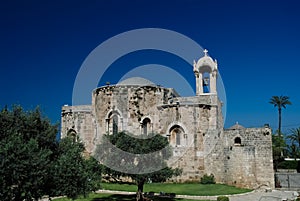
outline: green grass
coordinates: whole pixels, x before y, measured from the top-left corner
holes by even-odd
[[[170,193],[174,193],[177,195],[193,195],[204,196],[223,195],[236,194],[249,192],[252,190],[238,188],[231,186],[220,184],[211,184],[205,185],[198,183],[184,184],[180,183],[154,183],[150,184],[144,184],[144,192],[153,192],[157,193],[161,192]],[[136,201],[136,194],[130,195],[111,194],[103,193],[97,194],[90,194],[89,197],[76,199],[76,201]],[[137,186],[133,184],[122,184],[106,183],[102,184],[103,189],[108,190],[112,190],[133,192],[137,192]],[[188,199],[174,198],[175,199],[169,198],[163,198],[155,196],[152,200],[155,201],[193,201]],[[59,198],[54,201],[70,201],[70,199],[64,198]],[[204,200],[192,200],[195,201],[206,201]]]
[[[136,199],[136,195],[129,195],[111,194],[104,194],[100,193],[102,194],[91,194],[86,198],[81,198],[75,200],[77,201],[135,201]],[[155,197],[151,200],[156,201],[209,201],[207,200],[192,200],[176,198],[175,199],[167,198],[161,198]],[[66,198],[58,198],[60,199],[55,199],[55,201],[71,201],[70,199]]]
[[[187,184],[181,183],[153,183],[151,184],[145,184],[144,187],[144,192],[150,192],[150,191],[154,192],[159,193],[159,192],[174,193],[178,195],[192,195],[205,196],[224,195],[237,194],[244,193],[252,191],[248,189],[237,188],[235,187],[222,184],[209,184],[205,185],[198,183],[192,183]],[[137,186],[132,184],[119,184],[107,183],[103,183],[102,188],[106,190],[114,190],[123,191],[136,192],[137,190]]]

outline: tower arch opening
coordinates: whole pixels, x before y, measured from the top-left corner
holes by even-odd
[[[203,93],[210,93],[210,74],[208,72],[204,72],[202,75],[203,79],[202,78],[203,85],[202,83],[203,88],[203,90],[202,88]]]
[[[118,111],[114,110],[114,111],[109,112],[106,119],[106,130],[107,134],[111,135],[112,134],[116,134],[122,130],[120,129],[121,123],[121,116]]]

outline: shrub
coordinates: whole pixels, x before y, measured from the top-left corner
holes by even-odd
[[[278,164],[278,169],[297,169],[297,165],[298,161],[283,161]]]
[[[217,201],[229,201],[229,198],[225,196],[218,196],[217,199]]]
[[[216,184],[215,179],[213,174],[210,175],[204,174],[200,181],[201,184],[215,184],[215,182]]]

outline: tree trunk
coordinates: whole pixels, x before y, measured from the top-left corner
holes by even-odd
[[[279,119],[278,126],[278,135],[281,136],[281,109],[279,106],[278,111],[279,116],[278,119]]]
[[[136,200],[139,201],[143,201],[144,200],[143,193],[143,188],[145,181],[145,179],[142,179],[138,181],[138,189],[137,196]]]

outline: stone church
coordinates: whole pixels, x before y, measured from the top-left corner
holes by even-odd
[[[237,124],[228,129],[224,129],[224,125],[222,113],[222,103],[218,97],[217,87],[218,67],[217,62],[210,57],[205,49],[204,56],[194,63],[194,71],[196,82],[196,95],[191,97],[182,97],[172,88],[165,88],[141,77],[135,77],[124,80],[114,85],[108,85],[97,88],[92,92],[92,104],[88,105],[62,106],[61,137],[71,136],[83,141],[89,154],[93,154],[96,146],[101,140],[103,134],[113,134],[121,131],[125,131],[139,135],[146,135],[150,133],[156,133],[168,138],[175,158],[171,166],[183,169],[182,175],[173,179],[178,182],[197,181],[205,174],[213,174],[217,182],[241,187],[252,188],[267,187],[274,188],[274,174],[273,170],[271,129],[266,125],[260,128],[245,128]]]

